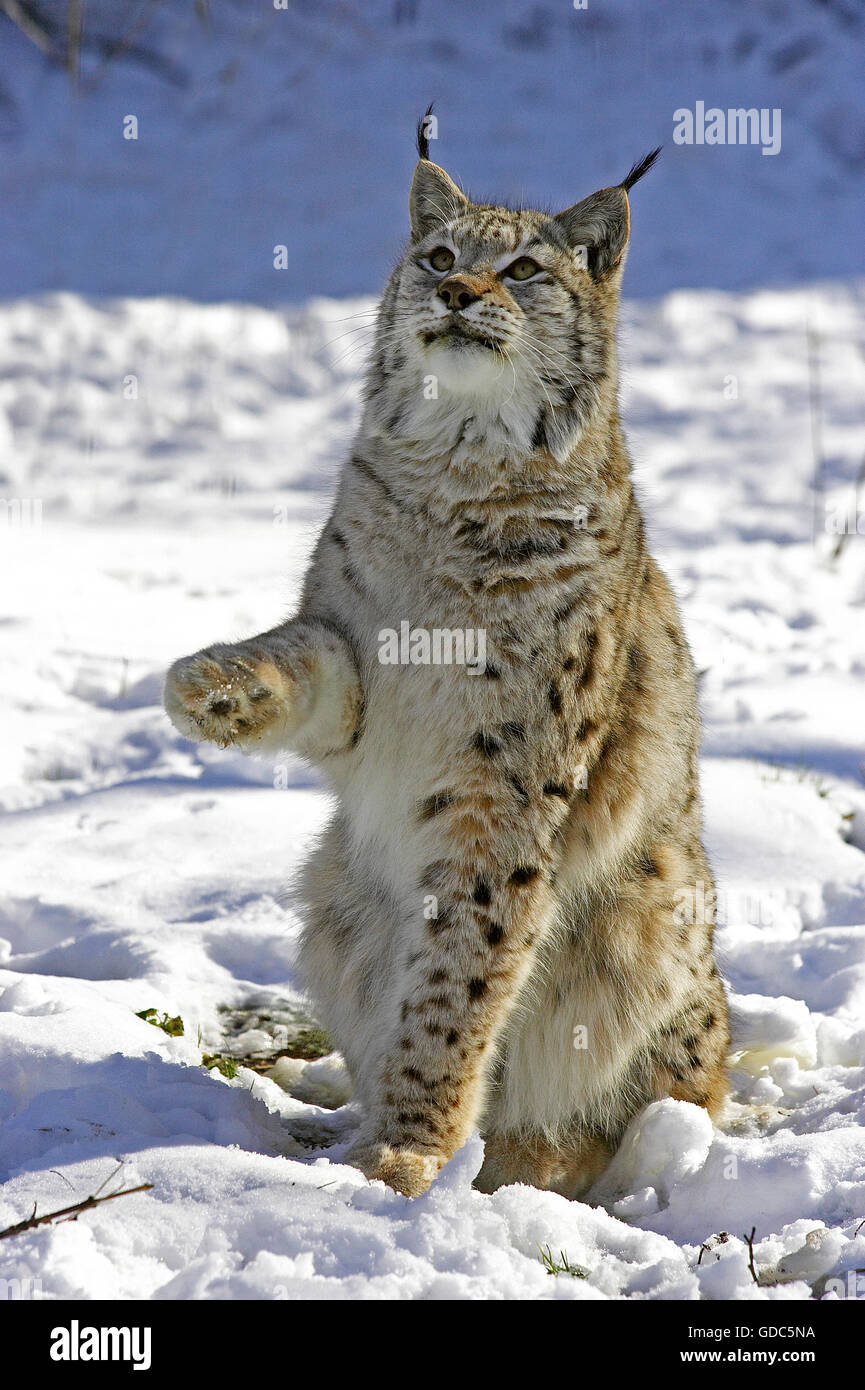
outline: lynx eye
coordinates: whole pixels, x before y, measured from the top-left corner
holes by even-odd
[[[427,259],[434,270],[441,272],[445,272],[453,266],[455,259],[454,253],[449,249],[444,247],[440,247],[433,250],[429,255]]]
[[[527,280],[539,272],[541,268],[534,260],[528,257],[521,257],[507,267],[504,273],[507,277],[517,281]]]

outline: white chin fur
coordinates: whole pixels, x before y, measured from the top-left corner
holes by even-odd
[[[487,396],[496,395],[503,389],[507,390],[512,388],[513,379],[510,367],[501,357],[482,345],[437,343],[430,346],[425,353],[429,372],[437,377],[440,389],[454,394]]]

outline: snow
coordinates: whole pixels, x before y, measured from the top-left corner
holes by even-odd
[[[827,497],[851,512],[861,447],[857,413],[865,383],[865,286],[826,282],[791,291],[686,291],[626,305],[623,338],[625,414],[656,551],[679,592],[702,683],[707,838],[718,879],[718,952],[732,995],[735,1105],[718,1130],[697,1107],[665,1099],[636,1120],[610,1170],[583,1204],[516,1186],[486,1197],[470,1187],[483,1153],[476,1135],[413,1203],[341,1163],[356,1121],[338,1060],[281,1061],[273,1077],[241,1065],[232,1079],[201,1067],[202,1053],[272,1054],[308,1020],[294,969],[298,924],[285,888],[330,809],[313,775],[291,757],[264,763],[182,741],[159,709],[161,674],[171,659],[208,641],[265,629],[290,607],[356,416],[369,300],[319,300],[283,309],[159,299],[89,300],[71,293],[14,300],[0,306],[0,427],[9,496],[42,504],[7,520],[3,533],[2,755],[5,864],[0,899],[0,1228],[93,1194],[149,1182],[153,1189],[1,1243],[0,1278],[32,1279],[45,1298],[809,1299],[865,1260],[865,1051],[865,802],[861,750],[865,580],[862,538],[853,534],[832,561],[833,535],[813,535],[805,321],[820,327]],[[588,1272],[585,1278],[546,1274],[539,1246]],[[136,1016],[149,1007],[184,1020],[177,1038]],[[743,1237],[753,1228],[757,1285]]]

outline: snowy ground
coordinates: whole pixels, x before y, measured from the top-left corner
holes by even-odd
[[[862,461],[861,402],[865,385],[865,286],[829,284],[790,293],[681,292],[627,307],[623,341],[626,417],[656,550],[679,591],[702,679],[708,838],[724,901],[719,951],[733,997],[738,1115],[715,1134],[702,1111],[669,1100],[646,1113],[590,1204],[514,1187],[486,1197],[470,1188],[482,1151],[474,1138],[421,1199],[412,1203],[339,1163],[354,1119],[350,1106],[325,1112],[291,1097],[271,1078],[242,1066],[233,1080],[200,1066],[203,1051],[249,1057],[278,1051],[305,1021],[293,970],[297,922],[283,898],[284,885],[328,811],[324,794],[297,762],[265,764],[183,742],[159,709],[160,677],[169,660],[210,640],[246,635],[274,623],[290,606],[356,415],[367,303],[323,300],[289,312],[164,300],[90,303],[71,295],[8,303],[0,309],[0,443],[8,517],[2,534],[3,864],[0,916],[0,1227],[83,1198],[104,1183],[154,1189],[0,1244],[0,1278],[31,1279],[46,1298],[809,1298],[865,1260],[865,1071],[865,793],[862,760],[862,682],[865,675],[865,513],[836,560],[821,518],[814,544],[805,322],[818,333],[828,514],[855,520],[854,482]],[[335,1145],[308,1155],[288,1137],[288,1119],[329,1125]],[[184,1037],[171,1037],[135,1015],[148,1007],[183,1017]],[[588,1275],[546,1274],[537,1247],[549,1245]],[[742,1235],[754,1227],[759,1288],[750,1278]],[[700,1244],[724,1231],[731,1237],[700,1256]]]

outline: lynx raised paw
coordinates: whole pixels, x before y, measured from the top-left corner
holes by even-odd
[[[215,648],[175,662],[168,672],[164,695],[165,708],[174,725],[185,737],[198,741],[211,741],[222,747],[233,745],[249,748],[258,744],[273,745],[288,728],[292,703],[292,682],[271,660],[256,655]]]
[[[445,1161],[443,1156],[406,1149],[395,1149],[384,1143],[355,1145],[346,1156],[346,1161],[360,1170],[369,1180],[380,1179],[396,1191],[409,1197],[417,1197],[425,1192]]]

